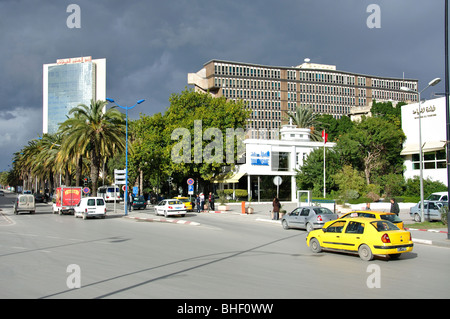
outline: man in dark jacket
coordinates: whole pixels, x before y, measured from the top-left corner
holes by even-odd
[[[398,216],[400,211],[399,206],[395,199],[396,198],[392,198],[390,199],[391,205],[390,212],[393,213],[394,213]]]

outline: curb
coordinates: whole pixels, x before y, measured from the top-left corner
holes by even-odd
[[[421,231],[424,231],[438,233],[443,233],[447,234],[448,233],[447,231],[443,231],[431,229],[423,229],[407,228],[405,226],[405,230]]]
[[[161,222],[166,223],[183,224],[195,226],[198,226],[202,224],[199,224],[201,223],[184,220],[169,219],[163,218],[150,218],[136,217],[124,216],[123,218],[135,219],[136,220],[150,222]]]

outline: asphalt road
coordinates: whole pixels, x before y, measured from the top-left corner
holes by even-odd
[[[0,298],[100,298],[205,299],[243,299],[366,298],[447,298],[450,282],[448,272],[450,261],[450,248],[416,244],[413,251],[396,260],[378,258],[370,262],[364,262],[357,256],[338,253],[312,253],[305,243],[306,232],[299,230],[283,230],[278,224],[258,222],[253,218],[230,214],[189,214],[182,219],[196,221],[201,225],[150,222],[140,221],[112,214],[105,219],[82,220],[69,216],[52,215],[49,204],[38,204],[36,214],[13,215],[12,210],[12,195],[8,194],[0,200]]]

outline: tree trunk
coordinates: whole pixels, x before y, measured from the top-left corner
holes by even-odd
[[[83,158],[82,160],[82,155],[79,155],[76,170],[76,186],[80,186],[81,184],[82,166]]]
[[[92,196],[97,196],[98,180],[99,173],[100,167],[100,159],[98,155],[94,149],[92,152],[91,150],[91,171],[92,191]]]

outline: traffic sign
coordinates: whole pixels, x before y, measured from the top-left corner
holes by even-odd
[[[194,185],[188,185],[188,193],[189,195],[193,195],[194,193]]]
[[[84,187],[83,189],[83,193],[85,194],[89,194],[90,193],[90,189],[88,187]]]
[[[190,178],[187,180],[187,184],[189,185],[193,185],[194,183],[194,179]]]
[[[122,185],[126,184],[126,170],[119,170],[115,169],[114,172],[115,185]]]
[[[273,183],[277,186],[281,185],[282,184],[282,180],[281,176],[275,176],[273,180]]]

